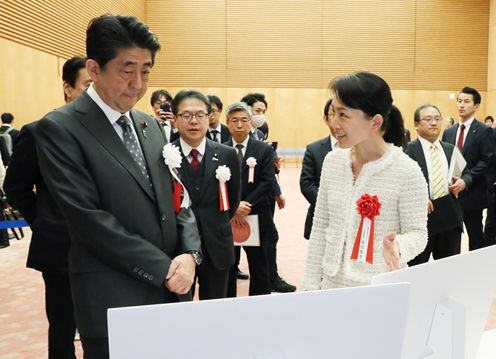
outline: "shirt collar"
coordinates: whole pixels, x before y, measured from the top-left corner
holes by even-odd
[[[460,122],[460,127],[463,123],[465,127],[465,129],[469,129],[471,125],[475,119],[475,116],[466,121],[462,123],[462,122]]]
[[[221,123],[219,122],[218,126],[215,128],[210,128],[209,126],[209,132],[211,132],[215,130],[217,130],[219,134],[220,132],[221,134]]]
[[[104,113],[113,126],[117,120],[123,115],[130,119],[130,112],[128,111],[124,113],[120,113],[120,112],[113,109],[103,101],[94,88],[93,83],[88,87],[87,93],[90,97],[100,108]]]
[[[192,146],[191,146],[187,143],[180,137],[180,143],[181,149],[184,155],[187,157],[190,153],[193,148]],[[205,154],[206,142],[206,138],[204,137],[202,141],[198,147],[196,147],[196,148],[201,156],[202,156]]]
[[[422,146],[422,147],[430,149],[431,145],[434,144],[438,149],[442,149],[439,139],[437,139],[432,143],[426,139],[420,136],[418,136],[418,138]]]
[[[233,143],[233,147],[236,147],[237,144],[241,144],[245,147],[242,148],[245,149],[247,148],[247,146],[249,139],[250,135],[248,135],[244,141],[240,143],[236,142],[234,138],[232,139]]]

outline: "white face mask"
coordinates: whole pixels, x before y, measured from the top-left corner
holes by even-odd
[[[255,128],[258,128],[262,126],[266,121],[266,119],[265,115],[261,114],[262,115],[254,115],[252,118],[252,123]]]

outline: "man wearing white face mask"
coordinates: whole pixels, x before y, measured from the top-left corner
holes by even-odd
[[[253,129],[252,134],[260,140],[266,140],[268,137],[268,127],[265,115],[267,108],[267,102],[264,95],[260,93],[251,93],[240,99],[251,107],[253,115],[252,120]],[[278,273],[276,258],[277,256],[277,244],[279,237],[276,229],[274,236],[266,249],[266,254],[269,267],[269,273],[271,281],[271,289],[275,292],[294,292],[296,287],[286,282]],[[276,202],[280,210],[285,207],[285,199],[281,191],[277,178],[280,168],[281,160],[274,151],[274,156],[275,176],[273,182],[272,191],[270,200],[271,204],[272,218],[274,214]]]

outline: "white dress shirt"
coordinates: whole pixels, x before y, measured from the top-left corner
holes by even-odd
[[[183,153],[186,157],[190,164],[192,162],[193,158],[190,153],[193,148],[180,137],[180,143],[181,149]],[[199,154],[198,155],[198,160],[201,162],[202,159],[205,154],[206,144],[206,138],[204,137],[202,141],[198,147],[196,147],[197,150]]]
[[[236,150],[237,152],[237,148],[236,145],[241,144],[243,145],[242,152],[243,156],[245,156],[247,146],[249,139],[249,134],[244,141],[240,143],[236,142],[234,138],[232,138],[233,144],[233,146]]]

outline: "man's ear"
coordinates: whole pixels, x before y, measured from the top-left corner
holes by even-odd
[[[64,94],[67,96],[65,97],[70,97],[71,95],[71,87],[65,80],[63,83],[63,88]]]
[[[92,82],[96,82],[96,81],[101,70],[99,65],[96,61],[92,59],[88,59],[86,63],[86,69],[92,81]]]

